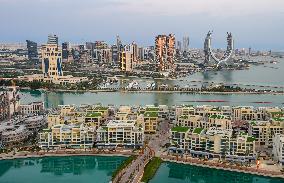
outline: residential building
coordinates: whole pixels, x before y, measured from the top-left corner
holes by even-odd
[[[118,54],[120,54],[119,58],[120,60],[120,67],[121,71],[127,72],[131,72],[133,69],[133,59],[134,59],[133,55],[131,51],[122,51]]]
[[[11,86],[13,87],[8,87],[0,88],[0,121],[11,118],[11,117],[19,112],[19,91],[17,87]]]
[[[64,61],[68,61],[69,55],[69,51],[70,47],[69,42],[65,42],[63,43],[62,44],[62,60]]]
[[[232,124],[230,116],[220,115],[212,115],[208,117],[208,122],[206,122],[206,127],[204,127],[208,129],[210,127],[215,127],[223,129],[232,129]]]
[[[158,65],[157,70],[161,72],[170,72],[174,71],[174,63],[175,45],[175,36],[172,34],[167,35],[158,35],[155,39],[155,46],[156,60]]]
[[[44,129],[40,134],[39,132],[39,146],[43,149],[48,149],[69,148],[92,148],[95,140],[95,129],[92,127],[88,127],[83,124],[77,123],[79,124],[75,124],[69,125],[61,124],[55,125],[48,129]]]
[[[50,34],[49,33],[48,38],[47,44],[54,44],[58,46],[58,37],[59,36]]]
[[[141,147],[143,146],[144,138],[144,130],[141,125],[138,125],[135,120],[120,121],[118,120],[112,120],[108,122],[106,126],[101,126],[97,131],[97,139],[96,146],[99,147],[115,148],[119,146],[134,148],[137,147]]]
[[[256,138],[256,141],[257,145],[261,145],[270,146],[272,145],[274,135],[280,133],[281,135],[284,131],[284,118],[272,118],[271,120],[265,121],[251,121],[249,122],[249,126],[248,133]]]
[[[43,102],[33,102],[29,104],[20,104],[19,107],[19,113],[22,115],[39,114],[44,112],[44,106]]]
[[[189,115],[182,115],[178,117],[176,125],[178,126],[187,127],[192,130],[196,128],[204,126],[203,125],[203,117],[202,117],[198,115],[193,115],[187,114]]]
[[[250,106],[239,106],[237,107],[233,107],[232,110],[232,119],[235,120],[266,120],[266,114],[264,110],[256,110],[254,107]]]
[[[62,65],[62,51],[58,46],[57,44],[44,44],[46,45],[42,45],[41,51],[42,55],[42,71],[44,75],[44,77],[48,77],[53,79],[56,80],[60,77],[63,76]]]
[[[26,40],[28,53],[28,59],[35,62],[36,63],[37,63],[39,59],[38,56],[37,43],[29,40]]]
[[[143,115],[144,131],[146,133],[156,133],[158,126],[158,117],[159,119],[158,112],[156,111],[148,111],[146,110]]]
[[[182,51],[184,52],[188,52],[189,50],[189,38],[190,37],[186,36],[184,37],[183,38],[183,47]]]
[[[91,126],[95,128],[96,131],[101,125],[102,123],[102,113],[100,112],[94,112],[92,113],[87,113],[85,117],[85,123],[87,126]]]
[[[275,134],[273,138],[273,148],[272,152],[273,156],[273,159],[279,163],[280,165],[284,166],[284,134],[278,134],[280,133],[276,134]]]

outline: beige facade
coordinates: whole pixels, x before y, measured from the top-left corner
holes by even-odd
[[[167,35],[158,35],[155,39],[155,48],[156,58],[158,66],[158,71],[163,71],[161,72],[168,71],[173,71],[174,69],[174,63],[175,45],[175,36],[172,34]]]
[[[57,44],[44,44],[46,45],[42,45],[41,51],[42,59],[41,57],[42,63],[42,72],[43,72],[45,77],[49,77],[56,80],[59,78],[57,77],[63,76],[62,65],[62,51],[58,46]]]
[[[121,52],[120,53],[120,57],[119,55],[120,63],[120,67],[121,71],[131,72],[133,69],[133,55],[131,51],[123,51]]]

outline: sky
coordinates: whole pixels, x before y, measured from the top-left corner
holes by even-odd
[[[240,48],[251,48],[266,50],[270,49],[275,50],[284,50],[284,0],[0,0],[0,43],[23,42],[27,39],[33,40],[40,43],[46,42],[48,34],[52,33],[58,35],[60,42],[82,43],[89,41],[104,40],[111,44],[115,43],[115,36],[119,34],[124,44],[134,41],[143,46],[154,45],[154,37],[159,34],[165,34],[174,33],[177,40],[181,40],[183,36],[190,36],[190,48],[202,48],[205,36],[209,30],[213,30],[213,37],[212,46],[215,48],[224,48],[226,45],[226,32],[232,32],[235,42],[235,47]]]

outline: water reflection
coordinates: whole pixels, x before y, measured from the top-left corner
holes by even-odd
[[[109,157],[79,156],[73,156],[69,157],[49,157],[38,159],[34,158],[26,159],[8,160],[4,160],[0,161],[0,181],[2,176],[9,172],[10,169],[17,169],[20,171],[24,171],[28,167],[32,168],[35,172],[40,171],[40,174],[45,173],[49,173],[49,174],[58,176],[58,175],[62,176],[65,174],[82,175],[82,174],[91,170],[96,171],[104,171],[107,176],[111,176],[112,172],[120,165],[125,158],[123,157]]]
[[[241,173],[206,168],[194,166],[174,163],[164,163],[159,169],[156,175],[151,183],[161,182],[168,183],[186,182],[191,183],[201,183],[199,182],[206,183],[278,183],[283,182],[283,179],[277,178],[272,178]]]

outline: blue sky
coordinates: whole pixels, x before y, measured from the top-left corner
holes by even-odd
[[[162,34],[174,33],[179,40],[185,35],[190,36],[190,47],[202,47],[204,38],[209,30],[213,30],[213,46],[216,47],[224,48],[226,43],[226,32],[231,31],[235,39],[235,46],[241,48],[254,47],[252,48],[263,49],[284,50],[284,0],[0,0],[0,15],[1,19],[0,38],[0,42],[24,42],[27,38],[39,42],[46,42],[48,33],[53,33],[59,36],[60,42],[67,41],[75,43],[99,40],[104,40],[110,43],[115,43],[115,35],[119,34],[125,44],[134,41],[141,45],[153,45],[155,35]]]

